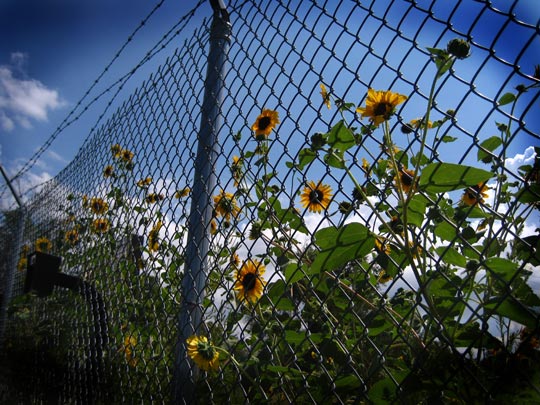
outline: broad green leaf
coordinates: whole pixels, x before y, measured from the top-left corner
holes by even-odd
[[[342,119],[337,124],[333,126],[328,135],[328,143],[331,148],[341,150],[339,151],[343,152],[347,150],[356,144],[354,136],[352,132],[346,125]]]
[[[302,372],[299,370],[294,368],[283,366],[279,366],[271,365],[267,367],[265,367],[265,370],[270,372],[288,374],[290,378],[291,377],[290,373],[291,374],[298,376],[302,375]]]
[[[448,163],[431,163],[424,168],[421,174],[419,184],[420,188],[428,192],[440,193],[464,188],[482,183],[493,177],[493,173],[480,169],[468,166]]]
[[[516,238],[515,243],[515,247],[517,256],[522,260],[536,266],[540,265],[540,235],[536,234],[521,238]]]
[[[511,297],[508,297],[501,302],[498,297],[487,302],[484,306],[487,309],[493,310],[493,312],[530,328],[531,330],[537,327],[539,314],[534,313],[528,308]]]
[[[452,264],[457,266],[464,267],[466,266],[466,258],[458,252],[454,248],[447,246],[442,246],[435,249],[437,253],[444,262],[448,264]]]
[[[456,239],[458,232],[457,227],[454,225],[447,222],[441,222],[435,227],[434,231],[435,235],[439,237],[444,240],[452,242]]]
[[[279,280],[275,282],[268,285],[266,289],[266,294],[263,294],[259,302],[262,306],[268,304],[280,310],[293,310],[295,307],[293,303],[287,295],[286,291],[291,286],[287,286],[283,280]]]
[[[322,342],[322,335],[319,333],[309,333],[309,335],[305,332],[299,332],[292,330],[285,330],[285,339],[289,344],[300,345],[305,342],[310,341],[316,344]]]
[[[284,274],[288,284],[294,283],[306,277],[306,273],[305,273],[303,268],[295,261],[290,263],[286,266],[284,270]]]
[[[506,281],[510,281],[518,270],[518,264],[514,262],[507,259],[496,257],[492,257],[483,262],[486,269],[496,274],[501,278]]]
[[[531,184],[525,186],[516,193],[518,201],[527,204],[536,203],[540,201],[540,184]]]
[[[386,317],[381,314],[379,314],[371,320],[367,321],[368,335],[372,337],[376,336],[383,332],[392,328],[392,324]]]
[[[346,390],[356,390],[360,388],[363,384],[361,380],[355,375],[347,375],[349,376],[342,377],[335,380],[334,384],[337,390],[343,391]]]
[[[344,169],[345,167],[344,161],[343,152],[339,150],[333,150],[333,152],[331,153],[327,153],[324,157],[324,162],[330,166],[335,168]]]
[[[484,163],[491,163],[492,157],[490,153],[499,147],[502,143],[502,139],[498,136],[493,136],[483,141],[480,145],[482,149],[478,149],[477,157],[478,161],[482,161]],[[487,150],[488,152],[484,151]]]
[[[508,93],[510,92],[506,93],[498,100],[498,105],[501,106],[508,104],[516,100],[516,96],[512,93]]]
[[[310,163],[316,158],[317,154],[318,153],[308,148],[304,149],[302,149],[299,153],[299,158],[298,169],[303,170],[306,165]]]
[[[310,274],[316,274],[324,270],[332,270],[344,265],[352,260],[362,258],[372,250],[374,246],[374,238],[367,227],[359,223],[351,223],[341,227],[330,227],[319,230],[315,235],[315,241],[321,250],[317,255],[310,269]]]
[[[478,321],[473,323],[461,324],[457,325],[454,337],[453,342],[456,347],[471,347],[489,349],[497,348],[501,346],[501,342],[488,332],[481,330]]]
[[[426,208],[428,201],[425,197],[420,194],[416,194],[416,195],[412,197],[408,204],[407,208],[407,217],[408,223],[416,226],[421,227],[425,217]]]

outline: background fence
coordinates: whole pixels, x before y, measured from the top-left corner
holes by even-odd
[[[4,400],[119,402],[183,401],[277,403],[461,402],[523,400],[537,401],[540,396],[538,234],[538,101],[540,20],[526,9],[527,2],[357,2],[345,1],[231,1],[225,14],[216,13],[213,32],[205,21],[85,142],[72,163],[25,202],[22,223],[17,208],[3,211],[1,230],[4,291],[13,297],[4,324],[3,396]],[[60,272],[81,279],[70,289],[56,287],[50,295],[23,294],[28,254],[36,249],[62,258]],[[219,109],[216,117],[203,105],[210,42],[217,30],[224,60],[212,60],[207,87],[222,82],[205,95]],[[219,135],[213,151],[197,147],[206,126]],[[231,41],[223,40],[230,15]],[[367,96],[368,88],[393,92]],[[30,271],[42,271],[40,255]],[[210,169],[208,177],[196,173],[197,167]],[[201,154],[216,161],[204,167]]]

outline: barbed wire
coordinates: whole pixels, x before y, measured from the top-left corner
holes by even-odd
[[[106,73],[108,72],[127,46],[132,42],[134,37],[142,27],[144,27],[155,12],[161,7],[165,0],[161,0],[140,23],[134,31],[128,37],[112,59],[106,66],[75,106],[57,128],[45,142],[29,159],[17,172],[9,181],[13,182],[32,169],[43,154],[53,143],[60,134],[73,123],[80,119],[83,114],[95,103],[115,88],[118,87],[116,93],[112,96],[104,110],[99,116],[83,143],[92,136],[95,129],[100,122],[127,81],[145,64],[151,60],[159,53],[165,49],[175,37],[179,35],[201,5],[205,3],[205,0],[199,0],[197,4],[188,12],[170,29],[161,38],[129,72],[123,75],[81,108],[81,112],[77,115],[73,117],[79,107],[97,85]],[[45,181],[26,190],[21,194],[24,196],[43,186],[47,181]],[[0,195],[2,198],[6,190],[7,185],[3,185]],[[169,38],[172,32],[175,31],[173,36]]]

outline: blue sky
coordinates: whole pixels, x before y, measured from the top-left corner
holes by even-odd
[[[124,44],[129,36],[160,1],[151,0],[1,0],[0,6],[0,162],[11,175],[40,147],[62,122]],[[197,0],[165,1],[138,32],[85,101],[88,102],[120,77],[130,71],[159,40],[188,12],[196,6]],[[103,103],[96,103],[77,123],[61,133],[58,138],[38,162],[34,171],[35,181],[43,180],[61,170],[73,157],[93,126],[104,107]],[[183,40],[176,37],[163,51],[141,70],[139,78],[145,79],[151,70]],[[210,4],[203,4],[197,11],[192,23],[201,22],[203,18],[211,15]],[[128,82],[134,87],[139,81],[136,76]],[[187,25],[185,32],[192,32],[196,27]],[[102,99],[108,101],[110,94]]]
[[[159,0],[2,0],[0,4],[0,72],[3,85],[0,89],[0,161],[11,175],[40,147],[62,122],[143,19],[157,4]],[[313,36],[323,40],[330,46],[335,41],[340,44],[333,49],[338,56],[325,63],[332,53],[327,50],[315,47],[297,21],[291,21],[286,34],[290,40],[306,40],[305,55],[316,69],[310,72],[306,64],[299,64],[278,41],[271,43],[277,59],[260,49],[252,49],[252,53],[262,72],[275,80],[274,87],[284,89],[279,100],[273,95],[272,88],[261,85],[257,100],[238,113],[251,123],[262,107],[275,108],[291,115],[282,119],[282,134],[295,122],[305,129],[313,121],[314,115],[297,108],[303,101],[276,67],[275,60],[281,58],[286,71],[301,79],[303,95],[319,106],[318,83],[324,81],[335,94],[351,102],[360,103],[368,85],[380,89],[391,88],[408,94],[413,89],[402,81],[395,81],[395,72],[377,69],[383,56],[395,68],[404,57],[402,67],[404,78],[410,81],[417,79],[423,89],[427,88],[433,71],[418,73],[427,56],[418,52],[406,54],[409,44],[405,41],[388,42],[389,34],[372,24],[366,24],[359,32],[361,41],[370,43],[377,57],[362,58],[367,48],[358,46],[352,53],[347,50],[354,44],[354,38],[341,35],[329,18],[316,19],[309,2],[292,2],[291,7],[306,24],[314,24]],[[447,20],[460,32],[470,31],[476,42],[485,47],[495,46],[497,56],[510,61],[517,60],[523,73],[532,74],[540,49],[540,39],[538,35],[522,56],[517,54],[529,34],[512,25],[498,38],[497,33],[507,19],[492,12],[475,19],[482,9],[482,3],[470,0],[460,3],[458,14],[451,15],[455,2],[418,0],[418,8],[431,9],[440,22]],[[197,0],[167,0],[128,45],[120,57],[86,100],[87,102],[134,66],[186,12],[196,6]],[[63,132],[34,167],[32,183],[43,181],[67,165],[90,132],[103,108],[103,103],[97,103],[75,124]],[[441,24],[436,22],[418,27],[425,13],[409,9],[409,1],[394,1],[387,12],[384,1],[377,1],[372,8],[376,19],[384,15],[391,26],[397,25],[407,38],[415,36],[420,48],[434,46]],[[479,92],[490,98],[497,98],[501,83],[509,75],[510,67],[482,65],[482,75],[474,76],[485,55],[477,48],[471,58],[460,62],[456,70],[465,81],[473,82]],[[482,125],[483,113],[490,111],[491,105],[470,96],[461,107],[460,120],[468,123],[467,131],[482,127],[481,139],[494,135],[496,115],[489,118],[490,124]],[[537,26],[540,19],[540,7],[536,0],[519,0],[512,11],[518,20]],[[184,40],[178,37],[131,81],[124,93],[124,97]],[[466,88],[452,79],[444,89],[444,108],[453,108]],[[354,30],[363,17],[362,10],[346,15],[354,2],[344,1],[338,12],[338,21],[346,21],[349,28]],[[521,153],[538,139],[524,137],[512,143],[510,156]],[[272,7],[257,11],[253,6],[246,6],[244,13],[250,25],[256,26],[259,17]],[[526,116],[527,125],[539,134],[540,121],[533,108]],[[198,9],[192,24],[197,24],[212,13],[208,3]],[[321,130],[335,115],[322,109],[320,127],[311,127],[310,131]],[[423,100],[412,96],[407,113],[418,114]],[[505,0],[492,1],[493,6],[506,13],[513,2]],[[290,135],[291,148],[303,148],[302,137]],[[248,34],[240,20],[234,30],[239,39]],[[505,91],[510,91],[524,79],[517,77],[505,85]],[[458,145],[448,144],[445,151],[450,155],[462,152]],[[350,71],[341,71],[342,60],[346,61]],[[263,30],[262,38],[268,43],[277,37],[266,37]],[[189,25],[183,32],[188,34],[197,27]],[[239,76],[254,74],[252,70],[239,72]],[[452,36],[448,34],[437,46],[441,46]],[[329,2],[327,8],[331,10],[337,3]],[[109,94],[101,101],[108,101]]]

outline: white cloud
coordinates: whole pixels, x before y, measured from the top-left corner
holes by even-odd
[[[18,52],[11,55],[11,65],[0,65],[0,128],[4,131],[8,132],[14,129],[16,123],[24,128],[30,128],[32,120],[43,121],[47,120],[49,111],[63,107],[65,103],[60,97],[57,91],[48,88],[38,80],[25,78],[20,78],[14,73],[21,73],[28,57],[24,54]]]
[[[531,165],[534,163],[535,153],[533,146],[528,146],[525,150],[523,154],[517,154],[513,157],[507,158],[505,161],[505,167],[513,173],[517,173],[517,168],[523,165]]]

